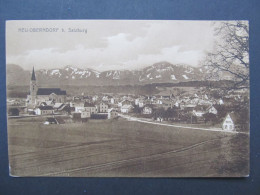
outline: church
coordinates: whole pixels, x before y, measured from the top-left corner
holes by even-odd
[[[38,88],[36,81],[36,78],[34,68],[33,69],[30,84],[30,93],[27,97],[27,106],[29,106],[33,107],[37,106],[43,102],[50,101],[52,101],[56,103],[65,103],[66,101],[66,95],[67,95],[65,90],[61,90],[60,88]]]

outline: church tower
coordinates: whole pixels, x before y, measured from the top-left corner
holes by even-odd
[[[36,97],[38,88],[37,87],[35,74],[34,67],[33,68],[30,84],[30,104],[35,105],[36,105]]]

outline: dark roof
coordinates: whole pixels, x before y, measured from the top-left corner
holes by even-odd
[[[39,88],[37,92],[37,95],[49,95],[53,93],[55,93],[57,95],[66,95],[66,91],[64,90],[59,89],[61,88]]]
[[[40,110],[52,110],[54,108],[51,106],[42,106],[38,107]]]
[[[54,118],[48,117],[46,121],[48,121],[48,122],[57,124],[57,120]]]
[[[207,105],[196,105],[194,109],[197,111],[205,111],[209,108],[211,108]]]
[[[34,68],[33,66],[32,77],[31,75],[31,80],[36,80],[34,69]]]
[[[227,114],[228,115],[229,114],[234,123],[240,123],[240,119],[241,119],[239,115],[239,114],[232,112]]]
[[[95,105],[91,103],[87,102],[85,102],[84,105],[84,107],[95,107]]]

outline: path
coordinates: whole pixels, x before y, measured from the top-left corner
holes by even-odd
[[[248,134],[243,132],[229,131],[223,130],[220,128],[203,128],[195,127],[185,126],[169,124],[155,122],[144,120],[139,118],[133,117],[127,115],[119,114],[119,116],[126,119],[130,121],[135,121],[145,123],[159,125],[163,126],[174,127],[186,129],[202,130],[205,131],[214,131],[230,133],[235,134],[241,133],[244,134]]]

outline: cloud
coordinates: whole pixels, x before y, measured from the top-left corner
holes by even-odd
[[[183,63],[197,66],[204,54],[204,51],[211,49],[214,41],[213,30],[210,22],[188,21],[93,21],[85,23],[76,23],[80,26],[84,24],[88,27],[88,34],[71,33],[43,34],[41,36],[37,34],[23,34],[14,33],[14,27],[9,25],[7,40],[7,63],[13,63],[21,65],[25,69],[30,69],[34,65],[36,69],[47,68],[59,68],[68,65],[72,65],[84,68],[90,68],[102,70],[117,69],[132,69],[141,68],[147,65],[150,65],[159,61],[168,61],[171,63]],[[60,24],[64,28],[70,24],[56,21],[56,26]],[[17,41],[14,45],[14,40]]]

